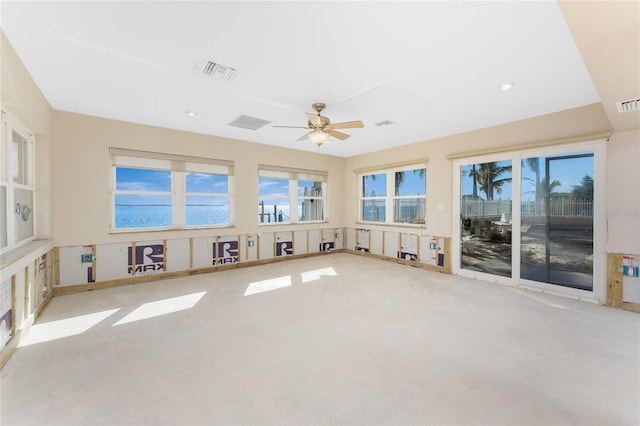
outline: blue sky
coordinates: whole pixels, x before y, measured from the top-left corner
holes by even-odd
[[[419,173],[417,168],[415,171],[409,170],[405,171],[404,175],[404,179],[397,195],[425,195],[426,176]],[[363,191],[365,195],[370,195],[373,190],[377,196],[385,196],[390,194],[386,194],[387,174],[383,173],[381,174],[376,174],[375,179],[366,177],[363,178],[364,186]]]
[[[142,191],[154,191],[171,192],[171,172],[167,171],[117,167],[116,172],[116,190]],[[228,193],[228,176],[192,173],[186,173],[186,192],[197,193]],[[171,195],[141,194],[117,194],[116,199],[116,204],[144,205],[171,205]],[[225,197],[197,196],[187,196],[187,204],[210,205],[229,205],[229,200]]]
[[[572,192],[574,185],[580,185],[583,177],[587,175],[594,178],[594,161],[593,157],[563,159],[559,161],[550,161],[550,167],[551,177],[552,181],[557,180],[562,183],[554,189],[554,193]],[[525,201],[535,200],[535,174],[525,162],[522,168],[522,174],[523,180],[522,189],[522,200]],[[462,179],[462,194],[472,194],[473,183],[473,179],[468,176],[468,171],[471,170],[471,166],[463,166]],[[502,194],[494,194],[494,200],[503,200],[512,199],[512,183],[505,183],[502,188]],[[545,175],[545,157],[539,157],[540,173],[542,179]],[[500,166],[511,165],[511,161],[502,161],[497,163]],[[481,198],[486,199],[486,195],[478,187],[478,194]],[[511,174],[503,174],[500,178],[511,177]]]

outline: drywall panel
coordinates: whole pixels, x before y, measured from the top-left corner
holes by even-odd
[[[400,245],[399,247],[400,233],[392,231],[387,231],[383,233],[384,243],[384,255],[390,257],[399,257],[399,251]]]
[[[192,239],[192,263],[191,267],[194,269],[207,268],[213,266],[214,259],[213,248],[216,241],[215,237],[207,236],[209,237],[200,237]]]
[[[296,255],[303,254],[314,251],[312,246],[309,245],[309,249],[307,248],[308,244],[308,234],[309,234],[315,231],[313,230],[306,231],[303,230],[299,231],[294,231],[293,235],[294,245],[293,250]]]
[[[335,241],[334,248],[337,249],[342,249],[346,246],[344,246],[345,236],[345,229],[343,228],[336,228],[334,229],[335,235]]]
[[[182,271],[190,269],[190,244],[189,239],[178,239],[174,240],[166,240],[166,271],[171,272]]]
[[[370,230],[370,245],[369,249],[372,254],[383,255],[383,231],[377,230]]]
[[[321,240],[319,243],[318,251],[328,251],[332,250],[336,248],[335,241],[335,229],[332,228],[328,229],[323,229],[321,232]]]
[[[406,260],[417,261],[419,257],[419,236],[415,234],[405,233],[400,234],[399,249],[397,253],[398,258]]]
[[[86,284],[92,282],[93,259],[91,258],[92,252],[92,246],[87,246],[59,247],[59,262],[60,286]],[[98,257],[96,252],[96,262]]]
[[[274,257],[274,245],[275,235],[272,233],[260,233],[259,236],[259,259],[270,259]]]
[[[344,248],[352,250],[358,250],[357,244],[357,240],[358,232],[353,228],[345,228],[344,232],[345,234],[344,240],[346,245]],[[368,240],[368,235],[367,237],[367,242]]]
[[[224,236],[221,236],[217,238],[213,251],[214,261],[215,265],[219,265],[236,263],[240,260],[239,245],[239,238],[235,235],[228,235]]]
[[[95,272],[96,281],[108,281],[130,277],[129,255],[130,244],[124,243],[122,244],[102,244],[96,246],[96,274]]]
[[[360,251],[366,252],[370,252],[371,242],[371,232],[369,229],[361,228],[356,228],[355,250]]]
[[[317,253],[323,251],[322,243],[323,239],[323,230],[319,229],[315,229],[313,230],[309,230],[308,233],[309,243],[308,241],[309,253]]]

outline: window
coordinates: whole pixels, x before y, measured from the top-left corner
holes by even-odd
[[[180,229],[194,227],[218,227],[231,225],[233,216],[233,162],[221,160],[128,150],[111,148],[113,176],[112,205],[112,230],[117,231],[148,229]]]
[[[0,250],[5,251],[32,240],[35,234],[34,223],[34,196],[35,192],[34,159],[34,139],[32,134],[14,118],[2,111],[2,125],[0,167]]]
[[[326,221],[326,194],[327,172],[302,170],[260,165],[258,181],[259,194],[258,207],[258,223],[297,223]]]
[[[369,222],[385,224],[395,224],[424,225],[426,217],[426,168],[422,163],[374,170],[358,171],[359,187],[359,220],[363,222]]]

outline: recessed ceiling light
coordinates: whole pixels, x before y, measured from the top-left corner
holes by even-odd
[[[186,115],[190,117],[194,117],[198,114],[196,112],[192,111],[186,111]]]
[[[507,91],[511,89],[512,89],[515,84],[515,82],[506,82],[504,83],[503,83],[498,86],[500,90]]]

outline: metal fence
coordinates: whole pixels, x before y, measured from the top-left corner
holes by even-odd
[[[581,199],[562,197],[560,198],[552,198],[547,206],[546,200],[537,201],[523,201],[521,204],[521,217],[534,216],[542,216],[546,215],[548,210],[549,215],[554,216],[572,217],[573,216],[593,216],[593,199]],[[461,214],[463,218],[492,217],[501,217],[505,215],[509,216],[512,211],[512,204],[511,200],[483,200],[463,199],[461,206]]]

